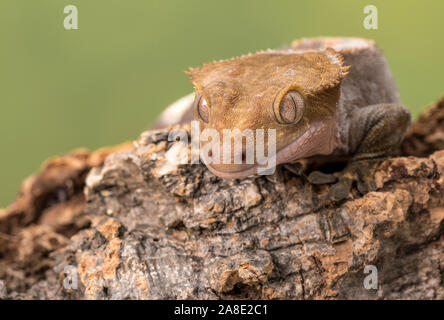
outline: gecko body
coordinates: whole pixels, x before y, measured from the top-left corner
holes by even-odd
[[[410,122],[410,111],[401,104],[397,88],[382,52],[372,41],[358,38],[314,38],[294,41],[291,45],[280,50],[270,50],[203,65],[188,72],[196,92],[167,109],[160,121],[161,125],[189,121],[192,117],[198,121],[202,130],[210,128],[222,134],[224,129],[237,129],[241,132],[246,129],[276,129],[276,164],[286,164],[296,160],[319,156],[332,158],[345,157],[350,163],[338,179],[346,188],[336,188],[336,198],[344,197],[353,179],[357,177],[361,161],[379,158],[389,154],[401,143]],[[208,169],[219,177],[231,179],[254,175],[259,164],[255,163],[229,163],[207,164]],[[313,183],[331,180],[321,173],[315,172],[310,178]],[[245,149],[238,151],[245,154]]]

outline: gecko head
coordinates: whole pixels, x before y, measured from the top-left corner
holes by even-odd
[[[222,178],[238,178],[258,173],[257,169],[275,154],[275,165],[319,154],[327,154],[332,151],[336,127],[336,108],[339,98],[340,84],[347,72],[340,54],[331,49],[313,51],[266,51],[227,60],[205,64],[201,67],[192,69],[188,73],[195,88],[194,117],[199,123],[201,134],[200,138],[201,156],[211,171]]]

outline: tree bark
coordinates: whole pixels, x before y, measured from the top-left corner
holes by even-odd
[[[38,174],[26,180],[16,201],[0,214],[0,298],[79,299],[368,299],[444,299],[444,150],[444,98],[427,110],[412,127],[399,151],[399,155],[382,162],[375,175],[377,190],[363,195],[354,187],[345,201],[333,203],[326,198],[330,185],[310,185],[305,174],[297,175],[280,166],[274,175],[253,177],[231,181],[217,178],[202,165],[171,165],[165,157],[173,142],[167,142],[168,130],[146,131],[134,146],[130,144],[91,153],[80,151],[49,161]],[[377,289],[369,288],[369,277],[374,275],[377,269]],[[66,286],[66,273],[74,282]]]

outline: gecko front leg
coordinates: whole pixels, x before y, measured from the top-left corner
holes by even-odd
[[[348,134],[350,143],[349,145],[352,152],[352,158],[343,171],[334,175],[337,181],[331,188],[329,192],[329,198],[334,201],[339,201],[347,197],[350,191],[353,182],[357,182],[358,189],[362,194],[374,189],[374,174],[378,164],[385,157],[391,154],[402,141],[410,122],[410,113],[408,109],[401,105],[397,104],[378,104],[357,109],[350,115],[350,125]],[[328,175],[315,171],[310,174],[308,178],[311,183],[316,184],[323,183]]]

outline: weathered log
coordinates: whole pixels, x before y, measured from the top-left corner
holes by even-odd
[[[150,131],[143,134],[135,148],[125,147],[105,158],[111,151],[92,153],[79,152],[50,161],[39,174],[23,183],[21,194],[13,205],[0,213],[0,288],[0,298],[102,299],[117,298],[146,299],[223,299],[227,298],[298,299],[352,298],[357,299],[444,299],[444,152],[442,148],[442,121],[444,104],[442,100],[426,111],[412,127],[400,151],[401,157],[391,158],[381,163],[375,177],[377,187],[375,191],[362,195],[354,187],[346,200],[334,203],[325,200],[330,184],[313,186],[306,180],[306,172],[299,176],[280,166],[273,176],[259,176],[231,181],[218,179],[202,165],[171,165],[165,156],[173,143],[167,141],[168,130]],[[378,273],[378,289],[366,289],[364,283],[367,266],[376,266]],[[75,270],[80,278],[77,289],[67,288],[64,279],[66,270]]]

